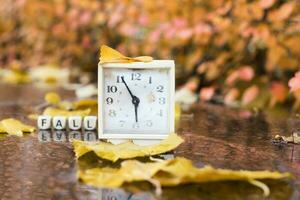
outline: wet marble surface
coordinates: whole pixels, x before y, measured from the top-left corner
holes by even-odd
[[[96,136],[91,133],[57,133],[38,132],[21,138],[13,136],[0,135],[0,200],[20,199],[29,200],[50,199],[74,199],[95,200],[102,199],[106,200],[127,199],[264,199],[261,190],[243,182],[226,182],[191,185],[163,189],[163,194],[159,197],[155,196],[154,191],[140,191],[133,194],[120,189],[119,190],[99,189],[84,185],[76,180],[76,170],[77,166],[70,141],[71,138],[80,138],[86,140],[93,140]],[[252,115],[245,111],[207,104],[195,106],[190,112],[183,114],[177,124],[177,133],[185,138],[185,142],[173,152],[177,156],[183,156],[192,160],[194,164],[200,167],[208,164],[216,167],[233,169],[290,171],[295,178],[289,181],[265,181],[271,190],[271,195],[266,199],[300,199],[300,145],[286,144],[272,144],[272,139],[276,134],[289,135],[294,131],[300,131],[300,120],[283,114],[278,116],[274,116],[263,113]],[[42,103],[44,94],[52,89],[39,89],[32,86],[22,86],[0,85],[0,119],[14,117],[31,124],[36,123],[26,118],[27,114],[35,112]],[[58,90],[62,97],[72,99],[72,93],[68,91]]]

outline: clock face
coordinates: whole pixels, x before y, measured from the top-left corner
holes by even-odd
[[[103,119],[103,129],[104,133],[114,134],[118,134],[122,133],[127,134],[136,134],[140,133],[147,134],[168,134],[169,129],[170,87],[169,69],[164,68],[142,69],[114,68],[103,68],[103,99],[102,101],[103,111],[102,115]]]

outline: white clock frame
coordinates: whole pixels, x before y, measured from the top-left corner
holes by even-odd
[[[173,60],[154,60],[150,62],[143,62],[121,63],[106,63],[98,64],[98,106],[99,104],[98,113],[98,133],[99,139],[114,139],[121,140],[125,139],[148,140],[158,140],[165,139],[171,133],[175,131],[175,97],[174,99],[175,91],[175,64]],[[104,105],[103,96],[104,98],[103,87],[104,83],[103,82],[104,79],[103,68],[110,68],[145,69],[169,69],[169,80],[170,78],[169,87],[169,118],[168,133],[162,134],[118,134],[104,133]]]

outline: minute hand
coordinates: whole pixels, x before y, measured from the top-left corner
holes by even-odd
[[[135,109],[135,121],[138,122],[138,111],[137,113],[138,106],[140,102],[140,100],[137,96],[133,95],[126,82],[125,81],[123,75],[121,78],[127,89],[130,94],[130,95],[132,99],[132,104],[134,105]]]
[[[129,93],[132,98],[133,100],[134,98],[134,96],[128,86],[124,79],[123,75],[121,78],[123,83],[124,83]]]

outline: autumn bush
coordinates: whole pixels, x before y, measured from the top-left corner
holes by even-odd
[[[228,105],[270,107],[280,104],[290,105],[294,102],[294,109],[300,105],[300,97],[298,85],[300,77],[295,75],[300,66],[300,1],[268,0],[212,0],[208,1],[194,0],[166,0],[162,1],[120,0],[101,1],[95,0],[18,0],[14,1],[2,0],[0,7],[0,65],[7,68],[17,61],[24,68],[33,67],[43,64],[53,63],[60,66],[71,67],[78,67],[88,70],[96,70],[96,65],[98,61],[99,45],[105,44],[117,49],[127,56],[150,55],[157,59],[172,59],[176,60],[178,84],[196,93],[201,101],[212,101],[224,103]]]

